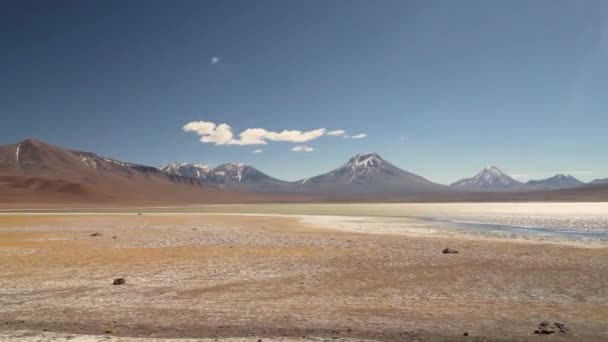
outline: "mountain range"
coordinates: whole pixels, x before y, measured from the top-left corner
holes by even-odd
[[[86,203],[184,203],[217,201],[222,202],[244,202],[257,200],[257,196],[224,192],[196,179],[165,172],[155,167],[129,163],[97,155],[93,153],[65,149],[33,139],[28,139],[16,144],[0,146],[0,203],[24,203],[47,204],[55,202]]]
[[[345,164],[329,172],[294,182],[283,181],[267,175],[251,166],[235,163],[224,164],[214,168],[199,164],[190,164],[174,162],[163,166],[160,169],[168,173],[186,177],[192,177],[213,186],[220,188],[227,188],[242,191],[269,192],[284,192],[291,193],[344,195],[365,194],[389,194],[414,193],[436,191],[451,191],[448,187],[434,183],[422,177],[403,170],[384,160],[377,153],[362,153],[354,156]]]
[[[178,203],[309,201],[339,200],[344,201],[383,200],[387,201],[518,200],[542,200],[554,198],[579,199],[578,193],[584,193],[589,200],[608,197],[608,179],[596,181],[586,184],[571,176],[559,175],[543,180],[530,181],[526,183],[515,180],[496,167],[487,167],[473,177],[460,180],[448,186],[435,183],[423,177],[402,169],[387,161],[376,153],[363,153],[355,155],[344,164],[326,173],[292,182],[276,179],[251,166],[238,163],[228,163],[213,167],[200,164],[172,162],[159,168],[125,162],[88,152],[65,149],[33,139],[28,139],[19,143],[0,146],[0,203],[123,203],[127,204]]]

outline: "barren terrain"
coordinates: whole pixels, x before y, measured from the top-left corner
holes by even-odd
[[[482,237],[423,222],[405,221],[399,235],[393,229],[382,230],[382,220],[374,223],[372,231],[360,227],[370,222],[338,220],[336,216],[243,215],[227,214],[174,213],[4,214],[0,217],[0,339],[17,340],[73,339],[85,341],[128,338],[126,341],[155,338],[261,340],[372,340],[387,341],[572,340],[599,341],[608,339],[608,249],[603,241],[591,244],[528,239],[524,241],[488,236]],[[543,320],[564,323],[569,331],[544,337],[533,333]],[[113,278],[125,277],[126,285],[112,285]],[[456,248],[458,254],[442,254],[444,247]]]

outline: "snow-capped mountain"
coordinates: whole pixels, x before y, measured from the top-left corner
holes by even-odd
[[[175,162],[162,166],[161,170],[170,173],[203,181],[208,184],[217,187],[245,191],[284,191],[291,183],[276,179],[265,174],[251,166],[239,163],[229,163],[220,165],[214,168],[200,164],[182,163]]]
[[[532,180],[527,182],[526,184],[532,187],[539,189],[558,189],[571,188],[581,186],[585,184],[583,182],[570,175],[558,174],[554,176],[547,179],[541,180]]]
[[[201,164],[172,162],[161,167],[161,170],[169,173],[182,176],[201,180],[205,180],[211,169],[209,166]]]
[[[345,164],[327,173],[297,181],[298,188],[309,191],[341,193],[380,194],[402,194],[449,190],[449,188],[432,182],[420,176],[403,170],[386,161],[376,153],[362,153],[354,156]]]
[[[516,180],[505,174],[499,169],[493,166],[490,166],[483,169],[483,170],[473,177],[460,180],[451,184],[452,187],[469,190],[522,190],[526,188],[525,184]]]

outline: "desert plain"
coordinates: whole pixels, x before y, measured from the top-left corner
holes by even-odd
[[[182,341],[308,341],[607,341],[608,333],[608,203],[552,203],[378,204],[266,204],[147,208],[115,208],[48,210],[7,210],[0,212],[0,340],[145,341],[171,339]],[[547,335],[535,333],[542,321],[562,323],[568,330]],[[115,278],[125,278],[125,285],[112,285]],[[458,253],[441,253],[446,248],[455,249]]]

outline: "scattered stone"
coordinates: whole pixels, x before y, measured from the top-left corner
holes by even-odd
[[[568,329],[564,324],[559,322],[555,322],[554,324],[556,328],[558,328],[561,333],[567,333],[565,332],[569,331],[569,327]]]
[[[555,322],[551,324],[547,321],[542,321],[538,326],[536,330],[534,330],[535,335],[536,334],[547,335],[553,334],[557,331],[556,330],[560,332],[561,333],[565,333],[569,331],[569,330],[564,324],[559,322]]]
[[[106,334],[112,334],[113,332],[113,330],[111,329],[107,329],[103,332]]]
[[[117,239],[117,237],[115,236],[113,236],[112,239]]]
[[[464,336],[466,337],[469,336],[468,332],[464,332],[463,335]]]
[[[124,285],[126,282],[125,278],[117,278],[113,280],[113,285]]]
[[[450,248],[445,248],[442,252],[443,254],[447,254],[458,253],[458,251],[454,249]]]
[[[136,214],[139,216],[140,216],[143,214],[141,213]]]
[[[102,236],[102,234],[98,232],[96,232],[89,235],[92,237]]]

